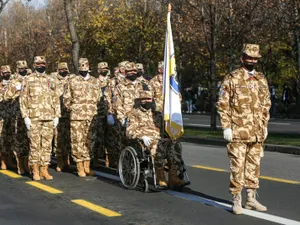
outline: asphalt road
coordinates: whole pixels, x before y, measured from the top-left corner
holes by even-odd
[[[153,190],[149,193],[124,189],[113,172],[109,174],[105,173],[99,173],[99,177],[78,178],[73,171],[58,173],[51,169],[51,173],[55,179],[51,181],[32,182],[26,177],[15,177],[15,173],[0,172],[0,224],[7,225],[17,225],[80,224],[98,224],[157,225],[173,224],[177,225],[206,224],[241,224],[246,225],[255,224],[259,225],[266,224],[300,224],[300,204],[299,200],[300,190],[300,181],[299,156],[267,152],[263,158],[261,171],[262,175],[259,192],[259,200],[268,207],[268,213],[257,213],[246,209],[243,215],[235,216],[230,211],[231,196],[228,192],[228,160],[225,148],[212,146],[202,146],[194,144],[184,143],[184,158],[188,168],[188,173],[192,183],[181,192],[171,191],[158,192]],[[40,188],[40,184],[47,185]],[[104,177],[110,176],[110,180]]]
[[[299,133],[300,135],[300,120],[292,119],[273,119],[273,118],[269,121],[269,125],[268,128],[269,132],[284,133]],[[183,116],[184,126],[204,128],[206,127],[206,128],[210,127],[210,117],[209,115],[189,114],[184,114]],[[219,118],[217,118],[217,128],[221,128],[219,120]]]

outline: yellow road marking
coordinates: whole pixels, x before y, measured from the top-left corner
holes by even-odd
[[[226,170],[217,168],[204,166],[196,165],[192,165],[192,167],[202,169],[215,171],[222,172],[228,172]]]
[[[122,215],[118,213],[108,209],[102,207],[89,202],[81,199],[75,199],[77,200],[72,200],[72,202],[79,205],[94,211],[99,213],[108,217],[115,217],[120,216]]]
[[[20,178],[23,177],[13,172],[6,170],[0,170],[0,174],[1,173],[8,176],[12,178]]]
[[[35,187],[50,193],[53,194],[58,194],[63,193],[63,192],[59,190],[43,184],[33,181],[28,181],[30,182],[25,182],[28,184]]]
[[[284,183],[293,184],[300,184],[300,182],[298,181],[288,180],[279,178],[264,176],[259,176],[260,179],[268,180],[273,181]],[[192,167],[206,170],[209,170],[221,172],[230,172],[228,171],[223,169],[211,167],[196,165],[192,165]]]

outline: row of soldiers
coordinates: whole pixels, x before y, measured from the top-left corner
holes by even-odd
[[[46,60],[44,56],[35,56],[32,74],[26,61],[18,61],[16,74],[12,74],[11,70],[8,65],[1,67],[1,85],[0,108],[1,116],[0,120],[1,140],[0,144],[1,164],[1,169],[14,166],[12,162],[12,153],[16,158],[18,173],[23,174],[28,171],[34,180],[47,179],[53,179],[48,170],[51,159],[51,153],[54,149],[57,160],[57,169],[58,173],[70,165],[70,155],[76,164],[78,177],[83,177],[94,174],[90,168],[92,159],[96,165],[98,159],[106,159],[106,166],[117,168],[120,151],[125,147],[127,139],[139,139],[144,145],[150,149],[155,161],[158,185],[162,188],[181,186],[185,183],[177,177],[181,162],[181,146],[179,142],[166,138],[162,128],[162,117],[163,103],[162,96],[163,62],[158,62],[158,74],[149,81],[143,77],[144,69],[142,64],[126,61],[120,62],[111,77],[108,64],[104,61],[98,64],[98,78],[91,76],[89,62],[87,58],[80,58],[79,63],[79,74],[70,74],[67,62],[58,63],[57,71],[48,75],[46,71]],[[167,183],[165,176],[164,167],[167,161],[169,169],[169,178]]]

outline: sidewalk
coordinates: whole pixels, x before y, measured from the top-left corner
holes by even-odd
[[[182,136],[180,139],[181,142],[186,142],[198,144],[207,145],[213,145],[226,147],[227,141],[221,139],[207,138],[203,138],[195,136]],[[300,147],[284,145],[279,145],[265,144],[264,146],[264,150],[267,151],[274,152],[278,152],[282,153],[291,154],[300,155]]]

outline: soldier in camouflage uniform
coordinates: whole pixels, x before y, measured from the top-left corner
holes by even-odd
[[[17,72],[14,77],[9,84],[7,90],[4,95],[5,100],[9,101],[13,101],[14,109],[15,120],[14,124],[15,129],[14,142],[15,144],[14,153],[16,157],[17,164],[18,174],[24,174],[25,172],[29,173],[28,162],[29,144],[29,140],[27,135],[27,131],[24,120],[21,115],[19,98],[22,88],[22,83],[28,73],[28,67],[26,61],[17,61]]]
[[[138,71],[137,72],[137,80],[148,85],[149,85],[149,81],[144,78],[144,68],[143,64],[139,63],[137,63],[136,66]]]
[[[22,90],[20,96],[20,105],[22,117],[24,118],[25,124],[28,131],[30,151],[29,152],[29,162],[33,180],[37,180],[44,179],[49,180],[54,178],[48,173],[48,168],[51,159],[52,145],[54,130],[57,127],[61,113],[59,97],[57,93],[57,86],[55,78],[52,77],[46,74],[46,60],[44,56],[36,56],[34,59],[34,66],[35,72],[29,76],[25,77],[22,84]]]
[[[118,94],[117,90],[118,86],[125,82],[125,76],[126,74],[125,69],[125,65],[129,61],[123,61],[118,64],[118,71],[115,76],[111,78],[105,91],[105,96],[107,100],[108,104],[107,127],[105,139],[106,140],[105,144],[107,151],[107,164],[111,167],[116,168],[117,166],[119,152],[123,147],[122,145],[124,136],[122,132],[122,127],[120,123],[116,118],[116,108],[113,107],[115,104]]]
[[[60,98],[61,114],[60,122],[55,130],[54,143],[54,151],[57,159],[57,163],[56,172],[60,172],[64,169],[68,168],[70,164],[69,157],[70,152],[71,154],[71,147],[70,126],[70,122],[69,113],[63,103],[63,95],[66,89],[67,83],[70,77],[75,75],[70,75],[68,66],[66,62],[58,63],[57,73],[53,74],[57,81],[57,93]]]
[[[14,133],[15,129],[14,124],[14,115],[15,117],[14,108],[14,104],[11,100],[7,101],[4,97],[5,93],[7,90],[12,77],[11,74],[11,69],[9,65],[3,65],[5,66],[1,66],[1,98],[0,121],[1,139],[0,143],[1,165],[1,169],[7,169],[7,167],[12,169],[16,168],[12,161],[13,152],[14,148]]]
[[[161,128],[161,139],[158,144],[157,155],[156,154],[157,167],[156,171],[158,180],[161,187],[165,187],[169,186],[169,188],[174,188],[181,187],[186,184],[184,181],[178,178],[178,173],[181,166],[182,151],[182,147],[179,141],[176,140],[174,141],[167,137],[163,130],[162,122],[163,102],[163,95],[162,91],[163,85],[163,70],[164,62],[162,61],[158,63],[158,74],[154,78],[150,80],[150,85],[153,90],[154,95],[155,107],[155,122],[157,126]],[[167,159],[169,169],[168,178],[168,185],[165,177],[164,170],[164,160]]]
[[[95,175],[90,169],[90,162],[93,157],[92,147],[93,143],[93,135],[95,131],[95,117],[97,113],[97,106],[99,103],[101,96],[101,90],[99,87],[99,81],[90,75],[89,64],[88,60],[82,57],[79,61],[79,75],[70,77],[64,96],[64,104],[70,113],[71,129],[71,136],[72,156],[73,160],[76,164],[79,177],[84,177],[87,175]]]
[[[99,77],[98,77],[100,88],[102,93],[97,110],[98,111],[97,116],[96,122],[97,122],[96,128],[94,148],[93,150],[95,155],[94,160],[94,166],[96,167],[98,163],[98,159],[101,158],[105,158],[106,160],[106,166],[110,166],[109,165],[107,154],[107,151],[104,144],[105,138],[106,122],[106,118],[108,110],[108,100],[106,96],[106,91],[108,87],[110,72],[107,62],[100,62],[98,65],[98,71]]]
[[[220,116],[221,124],[224,131],[224,138],[229,142],[228,146],[228,154],[230,161],[230,191],[233,196],[233,205],[232,209],[234,214],[242,214],[241,192],[243,187],[247,187],[247,195],[245,208],[260,211],[265,211],[268,209],[256,200],[256,191],[259,187],[260,161],[261,157],[260,155],[263,150],[263,143],[268,134],[267,129],[269,117],[269,111],[271,103],[267,81],[262,73],[255,71],[255,66],[258,60],[261,56],[259,52],[259,46],[254,44],[244,44],[243,49],[243,53],[241,59],[242,67],[237,69],[225,76],[219,92],[219,99],[217,104],[218,112]]]

